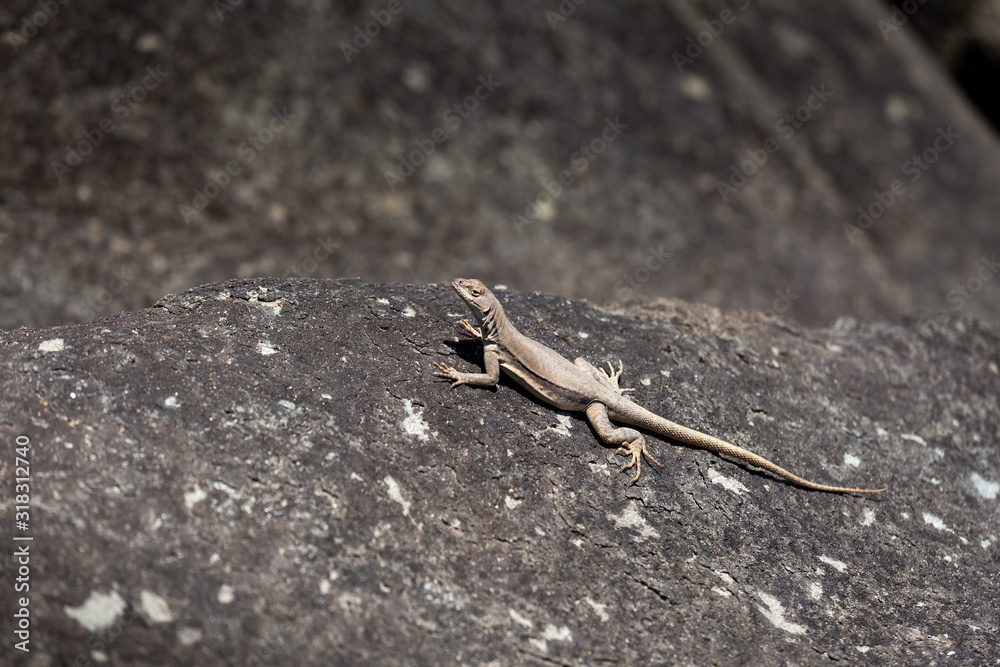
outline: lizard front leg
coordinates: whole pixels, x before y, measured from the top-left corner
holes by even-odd
[[[622,472],[635,466],[635,475],[629,483],[633,484],[640,478],[641,460],[643,455],[652,463],[662,469],[661,465],[652,456],[646,447],[644,436],[637,430],[627,427],[617,427],[609,421],[607,407],[601,403],[591,403],[585,411],[589,422],[597,435],[603,442],[613,445],[619,445],[618,453],[632,456],[630,461],[621,468]]]
[[[496,387],[499,381],[500,371],[499,354],[495,346],[487,345],[484,349],[484,359],[485,373],[467,373],[461,372],[452,367],[440,362],[431,362],[432,366],[438,369],[433,375],[444,378],[452,381],[452,388],[464,384],[477,387],[490,388]]]

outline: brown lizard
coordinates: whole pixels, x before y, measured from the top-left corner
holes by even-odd
[[[613,426],[612,420],[636,426],[669,438],[725,455],[768,471],[781,479],[811,490],[844,493],[877,493],[886,489],[858,489],[815,483],[797,476],[762,457],[738,446],[674,423],[645,409],[623,395],[632,389],[620,389],[618,380],[622,371],[621,361],[617,372],[609,362],[609,372],[595,367],[580,356],[572,363],[552,349],[520,333],[507,318],[499,301],[481,281],[474,279],[455,279],[451,285],[466,303],[480,326],[474,328],[464,319],[458,324],[483,344],[485,373],[465,373],[440,362],[431,362],[438,371],[433,374],[452,381],[452,387],[464,384],[477,387],[492,388],[498,385],[501,368],[538,399],[563,410],[585,412],[587,419],[599,438],[606,443],[619,446],[618,452],[631,457],[621,471],[635,467],[634,483],[639,479],[642,456],[658,467],[663,468],[648,451],[644,436],[636,429]]]

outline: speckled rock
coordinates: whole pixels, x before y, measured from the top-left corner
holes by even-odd
[[[997,557],[1000,538],[999,330],[967,320],[926,333],[913,326],[840,324],[832,329],[807,329],[757,314],[665,301],[618,313],[544,294],[497,292],[520,329],[572,357],[622,360],[634,399],[674,420],[747,446],[806,477],[839,484],[888,486],[879,497],[843,496],[805,491],[702,450],[650,438],[664,471],[646,470],[637,486],[627,486],[621,458],[598,441],[580,415],[551,411],[505,380],[495,392],[447,385],[429,373],[434,359],[472,370],[482,360],[478,346],[454,327],[465,307],[449,288],[303,280],[236,280],[166,297],[153,307],[81,325],[0,333],[0,425],[4,559],[0,662],[31,665],[343,665],[847,664],[990,664],[999,658]],[[25,596],[30,616],[29,654],[16,650],[16,611]],[[12,495],[21,455],[30,466],[29,499]],[[20,546],[30,550],[26,566],[11,555]],[[19,575],[31,584],[29,592],[12,592]],[[12,516],[28,500],[23,527]]]

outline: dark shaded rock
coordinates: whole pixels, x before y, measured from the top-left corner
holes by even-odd
[[[582,3],[564,22],[549,23],[559,4],[501,0],[469,12],[464,1],[402,2],[403,10],[381,29],[371,17],[388,3],[66,2],[25,44],[11,45],[39,11],[38,0],[19,0],[1,5],[0,90],[0,328],[62,324],[149,305],[163,295],[208,282],[255,276],[362,277],[370,281],[422,283],[475,273],[486,280],[604,302],[631,296],[676,297],[728,307],[779,311],[787,319],[827,325],[843,314],[863,318],[928,317],[939,310],[996,322],[1000,292],[994,279],[957,307],[948,294],[974,277],[982,258],[1000,253],[1000,152],[996,138],[908,24],[885,38],[878,24],[888,13],[883,3],[673,2]],[[604,133],[609,118],[628,126],[592,161],[580,150]],[[343,50],[368,23],[380,34],[349,62]],[[258,151],[247,140],[287,113],[295,116]],[[844,225],[857,224],[859,207],[874,215],[869,228],[849,241]],[[758,170],[751,161],[771,139],[781,145]],[[468,117],[450,125],[444,115],[470,98]],[[439,127],[449,131],[430,157],[420,154]],[[961,137],[937,153],[933,144],[948,127]],[[490,76],[500,84],[482,101],[473,95]],[[519,231],[510,217],[533,212],[536,220]],[[731,169],[746,162],[752,175],[741,185]],[[738,183],[737,191],[720,197],[719,182]],[[387,183],[386,176],[408,169],[405,182]],[[734,11],[730,24],[720,23],[723,8]],[[650,251],[671,255],[657,264]],[[575,180],[559,186],[564,170]],[[115,131],[100,135],[105,119]]]
[[[1000,74],[1000,3],[996,0],[974,0],[961,3],[905,3],[892,3],[883,24],[887,36],[899,31],[912,21],[912,25],[923,37],[931,48],[942,60],[971,100],[992,124],[995,130],[1000,130],[1000,99],[996,94],[996,82]]]
[[[935,663],[985,664],[997,658],[1000,453],[997,449],[1000,331],[965,319],[926,336],[913,327],[843,323],[833,329],[808,329],[747,312],[730,313],[670,300],[617,314],[541,293],[497,293],[520,329],[572,357],[622,360],[637,401],[675,420],[744,445],[817,482],[890,487],[877,498],[806,492],[707,452],[651,439],[665,472],[646,469],[638,486],[627,487],[614,450],[601,445],[578,414],[560,414],[532,400],[505,379],[497,391],[449,387],[431,376],[429,362],[442,359],[469,370],[479,363],[478,347],[455,332],[465,307],[447,287],[273,279],[208,285],[162,299],[155,307],[72,326],[0,334],[1,529],[5,546],[0,659],[24,664],[207,665],[238,664],[716,664]],[[19,437],[30,441],[30,518],[30,567],[31,655],[12,649],[13,551],[15,452]]]

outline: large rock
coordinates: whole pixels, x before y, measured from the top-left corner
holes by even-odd
[[[730,313],[670,300],[620,313],[549,295],[497,292],[520,329],[569,356],[583,355],[595,363],[621,359],[636,401],[681,423],[742,444],[813,480],[889,489],[879,496],[846,496],[805,491],[708,452],[650,438],[664,472],[647,468],[636,487],[618,469],[622,458],[598,441],[580,415],[554,412],[506,381],[495,391],[450,387],[431,375],[431,360],[471,370],[481,362],[480,349],[454,326],[465,305],[445,286],[374,285],[358,281],[258,280],[209,285],[165,298],[154,307],[81,325],[0,333],[0,425],[4,559],[1,661],[32,665],[415,664],[534,665],[663,664],[989,663],[999,658],[997,552],[1000,537],[998,421],[1000,330],[965,320],[938,330],[844,322],[831,329],[807,329],[749,312]],[[30,465],[30,499],[23,529],[14,524],[18,445]],[[17,652],[12,625],[20,596],[29,599],[31,654]],[[25,572],[11,555],[20,546],[29,549]],[[12,592],[19,575],[30,583],[30,592]]]

